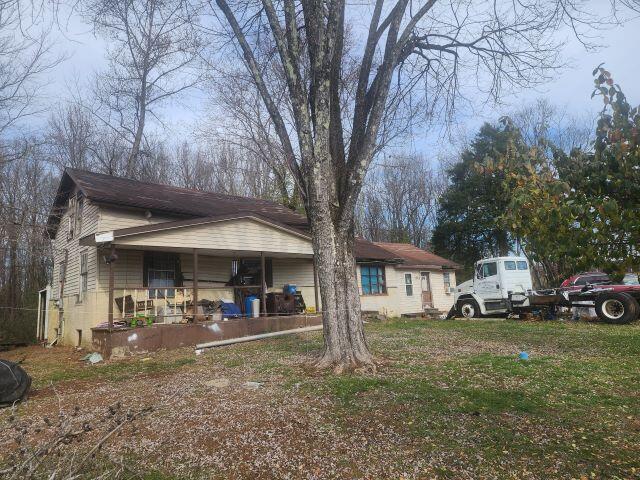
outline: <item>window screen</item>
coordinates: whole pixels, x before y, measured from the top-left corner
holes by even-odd
[[[516,262],[514,261],[506,261],[504,262],[505,270],[506,270],[513,271],[511,270],[516,270]]]
[[[518,261],[517,264],[517,269],[520,270],[527,270],[528,268],[527,262],[525,261]]]

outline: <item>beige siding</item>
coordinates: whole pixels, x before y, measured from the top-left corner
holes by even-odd
[[[186,227],[125,237],[118,239],[117,243],[122,245],[164,247],[200,248],[224,250],[260,252],[259,251],[298,254],[312,254],[312,247],[309,240],[296,235],[250,219],[234,220]]]
[[[444,276],[442,272],[431,272],[431,284],[433,303],[434,307],[444,313],[449,311],[452,306],[454,301],[453,299],[454,295],[451,293],[446,291],[444,285]],[[452,287],[456,285],[455,272],[450,272],[451,285]]]
[[[361,296],[361,307],[363,311],[376,311],[391,316],[398,316],[404,314],[418,313],[423,311],[422,302],[421,270],[397,269],[393,266],[386,264],[385,271],[388,292],[384,295],[362,295],[360,266],[358,266],[358,286]],[[436,271],[430,271],[430,277],[432,296],[434,307],[444,313],[448,311],[453,304],[453,295],[445,292],[442,272]],[[407,295],[405,284],[405,274],[411,274],[413,289],[413,295]],[[451,272],[452,287],[455,285],[455,273]]]
[[[113,263],[114,277],[114,286],[117,288],[134,288],[143,286],[143,251],[137,250],[119,250],[117,253],[118,257],[117,261]],[[99,272],[98,281],[99,289],[106,292],[109,284],[109,265],[102,261],[99,265]],[[109,250],[101,250],[101,254],[105,255],[109,254]]]
[[[361,269],[361,265],[357,266],[357,276],[358,288],[360,293],[361,309],[364,311],[376,311],[389,316],[398,316],[404,313],[409,313],[402,310],[401,305],[400,292],[398,287],[397,272],[393,266],[385,265],[386,290],[386,294],[376,295],[362,295]]]
[[[154,214],[149,218],[145,217],[145,212],[141,210],[140,211],[116,209],[107,207],[100,207],[97,231],[102,232],[131,227],[153,224],[170,221],[176,221],[176,217],[158,215]]]
[[[421,275],[419,270],[407,270],[397,269],[396,274],[398,288],[399,310],[403,313],[418,313],[423,311],[421,283]],[[405,286],[405,275],[411,274],[413,289],[412,295],[407,295],[407,290]]]
[[[85,331],[84,323],[92,323],[93,318],[101,307],[101,301],[96,293],[98,270],[98,256],[96,247],[79,246],[79,238],[97,232],[98,216],[98,207],[85,198],[82,218],[78,229],[74,234],[73,238],[67,239],[69,212],[65,211],[62,216],[60,226],[52,243],[54,260],[52,286],[52,307],[50,313],[48,339],[53,340],[56,335],[56,329],[61,329],[63,343],[75,345],[77,341],[77,329],[82,329],[82,342],[86,346],[92,339],[89,331]],[[78,297],[80,285],[80,257],[82,253],[87,253],[87,291],[82,298]],[[64,311],[62,315],[55,300],[59,300],[60,284],[60,271],[61,265],[65,258],[65,248],[68,253],[62,304]]]
[[[314,286],[313,261],[310,259],[297,259],[273,258],[273,287],[270,291],[282,291],[284,284],[291,284],[296,285],[297,289],[301,292],[307,308],[316,308]]]

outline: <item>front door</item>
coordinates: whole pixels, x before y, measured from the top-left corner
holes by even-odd
[[[432,292],[431,289],[429,272],[421,272],[421,277],[422,299],[423,309],[433,308]]]

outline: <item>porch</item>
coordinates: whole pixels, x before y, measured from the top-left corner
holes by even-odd
[[[96,246],[97,266],[95,293],[106,292],[106,312],[91,323],[92,336],[100,348],[109,344],[103,339],[112,338],[111,345],[117,346],[120,338],[126,338],[128,346],[131,336],[145,337],[144,343],[154,342],[164,348],[174,345],[192,344],[191,340],[206,341],[216,325],[226,324],[224,335],[240,335],[262,325],[267,332],[279,328],[281,316],[305,317],[319,310],[319,298],[311,244],[306,234],[255,216],[240,215],[160,223],[99,233],[83,238],[80,245]]]
[[[97,327],[92,329],[94,349],[101,352],[106,358],[139,354],[162,349],[173,349],[212,341],[232,339],[267,333],[301,328],[322,325],[321,314],[305,314],[303,315],[269,316],[263,316],[256,318],[233,318],[220,321],[208,321],[184,324],[155,324],[148,326],[135,328],[125,327],[111,330],[107,327]]]

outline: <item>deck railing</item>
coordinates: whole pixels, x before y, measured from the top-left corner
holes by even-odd
[[[197,314],[194,304],[194,289],[190,287],[142,287],[138,288],[125,287],[113,289],[113,303],[114,321],[139,317],[145,317],[142,321],[152,321],[156,323],[174,323],[182,321],[186,317]],[[222,287],[218,288],[198,288],[198,304],[203,300],[217,301],[223,299],[233,301],[233,288]]]

